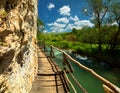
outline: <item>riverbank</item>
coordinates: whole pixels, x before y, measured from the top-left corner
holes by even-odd
[[[100,54],[96,52],[91,52],[91,53],[84,51],[86,52],[82,51],[78,50],[80,51],[78,51],[72,50],[73,55],[74,53],[86,56],[91,57],[99,61],[100,62],[105,62],[109,64],[113,67],[115,67],[120,68],[120,62],[119,57],[116,53],[112,54],[111,54],[104,52],[102,53],[104,54]]]
[[[115,51],[117,52],[113,53],[112,54],[106,51],[105,50],[105,45],[103,48],[103,53],[101,54],[99,54],[97,50],[98,46],[97,44],[91,44],[93,45],[77,42],[72,42],[64,41],[61,41],[57,42],[45,42],[46,44],[53,45],[59,48],[69,50],[74,54],[77,53],[75,54],[80,54],[85,55],[89,57],[92,57],[96,59],[100,62],[105,62],[109,64],[114,67],[120,68],[120,59],[119,61],[120,55],[120,51]]]

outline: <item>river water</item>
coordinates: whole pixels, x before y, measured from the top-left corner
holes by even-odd
[[[119,87],[120,87],[120,74],[118,68],[116,68],[104,62],[101,62],[92,58],[87,58],[89,57],[79,55],[75,55],[71,54],[71,56],[84,65],[92,69],[100,75],[111,82]],[[102,82],[101,82],[93,76],[90,74],[88,74],[89,73],[83,71],[82,69],[82,72],[77,66],[77,68],[75,67],[77,71],[81,71],[79,73],[83,73],[80,75],[84,75],[87,73],[87,76],[85,77],[83,76],[83,79],[79,81],[83,82],[86,80],[88,83],[86,83],[86,85],[82,84],[85,86],[86,86],[86,90],[87,89],[89,93],[104,93],[103,89],[101,85],[102,85]],[[75,74],[76,78],[78,75],[79,74]]]
[[[90,58],[89,56],[89,58],[86,56],[81,55],[73,54],[72,53],[67,51],[67,52],[70,56],[78,61],[82,64],[92,69],[97,73],[114,84],[119,87],[120,87],[120,73],[119,69],[112,66],[104,62],[100,62],[100,61],[93,59],[95,58]],[[89,93],[105,93],[102,85],[102,82],[99,80],[94,76],[88,72],[82,69],[72,62],[70,62],[74,70],[74,73],[73,73],[75,77],[79,82],[88,92]],[[63,69],[63,65],[62,64],[63,60],[63,56],[62,53],[54,49],[54,53],[55,57],[54,60],[61,68],[62,69]],[[69,79],[71,80],[77,92],[78,93],[83,93],[78,87],[76,84],[69,75],[68,73],[68,75]],[[49,55],[50,48],[46,48],[49,50],[46,53]],[[71,87],[70,89],[70,93],[74,93]]]
[[[76,55],[71,53],[69,53],[71,57],[72,57],[78,61],[82,64],[92,69],[100,75],[104,77],[104,78],[108,80],[119,87],[120,87],[120,74],[117,68],[110,66],[112,65],[107,64],[104,62],[99,62],[99,61],[92,58],[88,58],[87,56]],[[74,73],[73,73],[74,75],[80,83],[88,92],[89,93],[105,93],[103,88],[102,86],[102,82],[100,81],[95,77],[91,74],[84,70],[83,70],[77,66],[77,65],[72,62],[71,61],[71,65],[72,65],[74,69]],[[55,52],[55,56],[54,61],[58,62],[56,63],[58,64],[62,67],[63,58],[62,53],[58,52],[59,51],[54,50]],[[71,77],[70,79],[74,85],[76,90],[77,90],[77,93],[83,93],[77,86],[75,83],[75,81],[74,83]],[[71,89],[70,93],[74,93]],[[68,77],[70,77],[69,74]]]

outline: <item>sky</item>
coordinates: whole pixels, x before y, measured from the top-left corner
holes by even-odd
[[[87,0],[39,0],[38,5],[38,15],[40,19],[44,22],[45,28],[44,32],[66,32],[64,31],[68,32],[72,30],[73,28],[80,29],[85,26],[90,26],[90,27],[94,25],[89,21],[90,19],[89,17],[84,14],[82,10],[88,7],[88,5],[86,1]]]

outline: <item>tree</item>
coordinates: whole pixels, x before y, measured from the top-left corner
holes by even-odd
[[[116,23],[118,28],[117,30],[111,39],[110,46],[110,50],[113,51],[114,51],[119,43],[120,29],[120,8],[119,10],[120,6],[120,0],[116,0],[112,1],[110,10],[109,11],[109,22],[114,23]]]
[[[73,28],[70,36],[72,41],[77,41],[79,37],[79,30],[75,28]]]
[[[88,11],[83,11],[88,15],[93,15],[92,19],[93,17],[92,21],[97,29],[98,29],[99,32],[98,37],[98,41],[99,47],[98,45],[98,50],[101,55],[102,51],[102,31],[101,27],[103,22],[103,20],[107,13],[111,0],[88,0],[88,2],[90,9],[89,7]]]
[[[38,18],[37,21],[37,26],[39,31],[42,32],[44,29],[44,24],[40,18]]]
[[[41,33],[43,32],[44,28],[44,24],[39,17],[37,20],[37,29],[38,27],[37,34],[37,38],[40,39],[41,39]]]

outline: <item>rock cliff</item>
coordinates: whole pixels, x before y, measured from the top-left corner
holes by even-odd
[[[37,0],[0,0],[0,93],[29,93],[30,89],[31,89],[32,83],[36,74],[37,70],[37,60],[36,41],[37,23]]]

